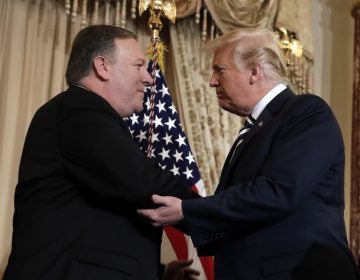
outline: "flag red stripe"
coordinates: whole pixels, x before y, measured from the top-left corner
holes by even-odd
[[[164,229],[171,244],[174,250],[178,260],[187,260],[188,258],[187,242],[184,234],[179,231],[173,227],[167,225]]]
[[[214,272],[213,268],[214,266],[213,257],[199,257],[201,263],[203,267],[204,271],[206,275],[206,279],[209,280],[214,280]]]
[[[164,229],[176,255],[177,259],[182,260],[186,260],[189,258],[188,254],[187,245],[187,241],[184,234],[173,227],[169,226],[168,226],[164,228]],[[206,276],[206,280],[214,280],[213,259],[213,257],[199,257],[201,263]]]

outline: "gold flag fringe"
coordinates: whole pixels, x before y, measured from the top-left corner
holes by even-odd
[[[150,59],[158,64],[161,71],[163,72],[164,70],[164,56],[167,49],[166,45],[161,41],[156,39],[152,39],[153,43],[152,46],[149,46],[146,51],[146,56]]]

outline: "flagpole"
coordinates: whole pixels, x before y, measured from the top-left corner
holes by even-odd
[[[148,139],[148,145],[146,155],[150,158],[152,157],[154,124],[155,118],[154,103],[156,92],[156,71],[158,67],[163,71],[164,64],[163,60],[166,49],[165,45],[160,41],[160,32],[163,26],[163,25],[160,19],[160,15],[164,15],[168,18],[175,24],[176,12],[176,6],[174,0],[150,0],[140,0],[139,5],[139,15],[141,16],[145,10],[150,9],[150,17],[148,22],[148,26],[152,32],[152,36],[151,40],[152,44],[147,50],[147,56],[151,59],[152,63],[152,69],[151,74],[153,81],[151,88],[151,93],[149,103],[149,127],[147,141]]]
[[[152,40],[152,53],[151,57],[152,61],[152,69],[151,73],[152,79],[152,84],[150,90],[151,91],[149,103],[149,126],[147,143],[148,143],[147,149],[146,153],[147,157],[152,158],[153,142],[154,123],[155,117],[155,112],[154,108],[155,106],[156,84],[156,70],[158,63],[158,51],[157,47],[159,43],[159,37],[153,37]]]

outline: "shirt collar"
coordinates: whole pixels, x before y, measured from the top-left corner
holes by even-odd
[[[252,117],[256,120],[270,101],[271,101],[281,92],[285,89],[286,89],[286,86],[283,84],[281,83],[277,85],[266,94],[256,105],[253,110],[251,114]]]

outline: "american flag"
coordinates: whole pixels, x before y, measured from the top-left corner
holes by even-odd
[[[156,91],[154,103],[154,110],[155,114],[154,121],[154,129],[152,135],[153,146],[151,152],[151,156],[155,161],[162,168],[171,172],[182,179],[186,185],[196,191],[202,196],[206,195],[204,184],[202,180],[196,163],[192,154],[185,134],[180,121],[178,113],[175,107],[161,71],[157,67],[156,72],[156,83],[155,87]],[[191,258],[194,260],[193,267],[201,271],[201,279],[211,280],[214,278],[213,273],[213,260],[209,257],[198,257],[190,238],[186,236],[172,227],[165,227],[165,231],[168,237],[178,259],[187,259]],[[148,134],[150,123],[150,105],[151,87],[146,87],[144,93],[144,108],[142,112],[134,114],[125,119],[134,140],[139,145],[141,150],[146,154],[148,146]],[[152,63],[150,60],[148,68],[150,74],[152,70]]]

